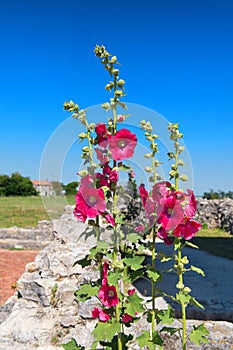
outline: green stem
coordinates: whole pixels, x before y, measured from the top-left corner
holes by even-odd
[[[186,350],[187,338],[187,331],[186,312],[186,307],[185,302],[181,299],[180,303],[181,303],[182,321],[182,326],[183,324],[182,331],[182,350]],[[183,291],[184,286],[183,279],[183,273],[181,269],[179,268],[178,267],[179,282],[180,286],[183,286],[181,290],[180,288],[180,293],[184,292]],[[181,244],[181,240],[179,239],[180,243],[178,247],[178,266],[180,266],[182,257]]]
[[[156,313],[155,300],[156,296],[155,289],[155,283],[152,278],[151,282],[152,288],[152,315],[151,334],[151,340],[153,339],[153,335],[155,331],[156,323],[155,317]],[[156,233],[155,224],[152,229],[153,238],[152,241],[152,270],[155,271],[156,267]]]

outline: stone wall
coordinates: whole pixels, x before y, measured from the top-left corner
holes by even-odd
[[[220,228],[233,235],[233,199],[221,199],[209,200],[201,198],[197,198],[197,204],[196,219],[203,224],[207,224],[208,228]]]
[[[39,221],[37,226],[35,227],[21,228],[17,227],[5,228],[0,228],[0,248],[9,249],[42,249],[52,240],[53,236],[53,226],[52,222],[45,220]]]

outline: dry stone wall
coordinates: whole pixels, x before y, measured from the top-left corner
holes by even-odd
[[[210,228],[220,228],[233,235],[233,199],[221,199],[209,200],[201,198],[197,198],[197,204],[196,219],[200,221],[202,224],[206,224]]]

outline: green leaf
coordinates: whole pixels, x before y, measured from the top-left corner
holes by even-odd
[[[75,292],[75,296],[77,297],[78,301],[85,301],[91,298],[91,296],[96,296],[98,293],[99,287],[95,286],[93,286],[90,284],[84,284],[80,286],[80,289]]]
[[[120,272],[112,272],[110,273],[109,271],[108,278],[108,283],[109,285],[113,285],[117,286],[116,285],[118,281],[118,280],[122,278],[122,273]]]
[[[163,324],[167,324],[169,325],[173,323],[174,321],[174,314],[173,310],[169,305],[167,310],[161,310],[159,311],[157,316],[158,316],[159,321]]]
[[[62,347],[66,350],[85,350],[85,347],[83,346],[78,345],[75,340],[75,339],[72,338],[69,343],[63,344],[62,343]]]
[[[131,233],[127,235],[127,240],[132,243],[136,243],[138,240],[142,238],[141,236],[135,233]]]
[[[143,299],[139,297],[137,293],[135,293],[128,297],[128,303],[126,303],[126,306],[125,313],[127,313],[133,317],[135,316],[135,313],[140,313],[144,311],[144,308],[142,304],[140,303],[144,300]]]
[[[177,293],[176,296],[176,300],[181,303],[186,304],[188,304],[190,302],[191,296],[189,295],[184,294],[186,293],[179,292],[181,293]]]
[[[199,274],[201,274],[204,278],[205,274],[203,270],[192,265],[191,265],[190,269],[193,271],[194,271]]]
[[[141,269],[139,268],[143,268],[143,265],[141,265],[145,258],[144,256],[136,256],[132,258],[126,258],[123,260],[125,264],[131,268],[131,269],[135,271]]]
[[[163,342],[164,342],[160,335],[159,335],[158,331],[156,331],[153,333],[152,342],[152,343],[157,345],[159,348],[160,349],[162,349]]]
[[[160,273],[155,271],[150,271],[150,269],[147,273],[149,278],[154,282],[157,282],[160,278],[161,280],[161,275]]]
[[[181,330],[181,328],[167,327],[166,326],[162,328],[161,331],[162,332],[167,332],[171,334],[172,335]]]
[[[86,257],[75,262],[73,266],[77,265],[78,264],[82,266],[83,267],[85,267],[91,265],[91,260],[88,259],[88,256],[86,256]]]
[[[186,245],[191,247],[195,249],[199,249],[199,247],[198,246],[194,244],[189,241],[186,241],[185,244]]]
[[[197,301],[194,297],[190,297],[190,304],[191,304],[197,307],[198,308],[205,309],[205,307]]]
[[[211,333],[209,333],[209,332],[204,325],[205,324],[202,324],[198,326],[197,327],[193,326],[194,329],[193,330],[190,334],[189,336],[190,340],[199,346],[200,346],[202,342],[204,343],[208,343],[208,339],[205,336]]]
[[[109,244],[107,242],[103,241],[98,241],[97,246],[94,247],[90,249],[90,253],[88,257],[88,259],[93,259],[96,255],[98,253],[105,254],[105,253],[108,249],[109,248]]]
[[[95,339],[101,341],[106,340],[110,342],[113,338],[116,333],[120,332],[121,325],[120,324],[120,323],[113,320],[112,322],[108,322],[104,323],[105,322],[99,322],[96,326],[92,333],[95,337]]]
[[[137,341],[140,347],[141,348],[145,348],[145,347],[151,350],[154,350],[156,345],[160,348],[158,349],[162,349],[163,339],[162,339],[157,331],[153,333],[153,336],[151,341],[150,332],[144,330],[142,335],[137,338]]]

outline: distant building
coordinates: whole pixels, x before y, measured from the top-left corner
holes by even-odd
[[[53,188],[53,184],[50,182],[46,180],[31,180],[32,183],[34,188],[36,189],[41,196],[54,196],[55,194],[55,192]]]

